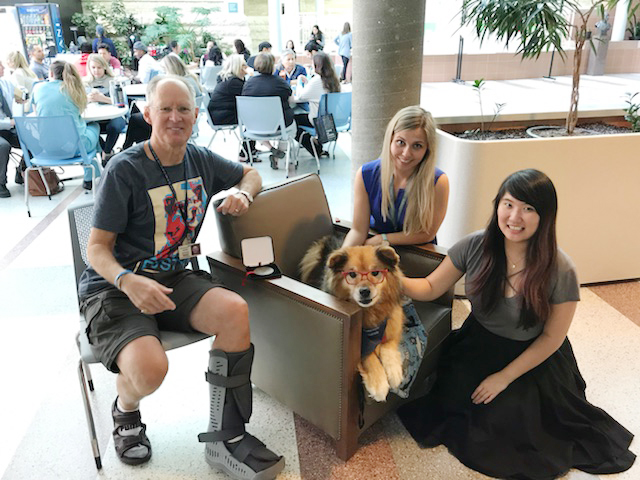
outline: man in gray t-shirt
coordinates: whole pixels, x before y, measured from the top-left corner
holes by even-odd
[[[34,73],[37,76],[38,80],[47,80],[49,76],[49,67],[44,63],[45,55],[43,50],[41,46],[35,45],[37,46],[33,46],[30,52],[31,57],[30,68]]]
[[[138,408],[141,400],[161,386],[168,368],[167,358],[159,339],[159,329],[215,334],[206,378],[210,385],[210,421],[208,431],[199,435],[199,441],[206,443],[205,454],[207,462],[243,478],[274,478],[284,467],[284,460],[246,432],[244,426],[251,414],[252,392],[249,378],[253,359],[253,347],[250,343],[247,303],[206,272],[185,269],[188,259],[200,250],[196,240],[210,200],[217,193],[235,186],[239,191],[226,197],[216,209],[223,214],[237,216],[246,212],[261,187],[261,178],[253,168],[225,160],[207,149],[187,144],[197,117],[193,92],[181,76],[154,77],[147,89],[148,104],[143,115],[152,128],[151,140],[127,150],[111,159],[97,191],[93,224],[87,249],[90,266],[82,275],[79,287],[81,307],[88,323],[87,334],[97,356],[105,366],[117,374],[117,396],[112,407],[114,444],[120,460],[128,464],[142,464],[151,458],[151,446]]]

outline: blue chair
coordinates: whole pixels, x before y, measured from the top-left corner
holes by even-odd
[[[281,99],[277,96],[263,97],[237,96],[236,101],[240,135],[242,140],[254,140],[258,141],[273,140],[287,141],[288,146],[285,157],[286,178],[288,178],[290,158],[297,125],[293,121],[289,127],[285,127],[285,122]],[[252,166],[253,160],[250,149],[246,153]],[[243,141],[243,150],[247,144]],[[294,165],[297,167],[297,160]]]
[[[351,133],[351,120],[352,92],[337,92],[333,93],[323,94],[320,99],[318,111],[318,115],[332,114],[334,119],[337,133],[346,132]],[[316,138],[317,135],[315,128],[311,127],[301,126],[300,128]],[[337,142],[333,141],[332,158],[335,159],[335,150]],[[312,145],[317,161],[318,159],[315,150],[315,146],[312,141]]]
[[[15,117],[16,128],[27,168],[24,176],[25,184],[25,200],[29,217],[31,216],[29,205],[29,171],[34,170],[39,171],[50,199],[50,192],[42,171],[42,167],[49,167],[79,165],[92,168],[92,182],[95,183],[96,173],[91,161],[97,156],[97,149],[87,152],[81,139],[74,121],[71,115],[63,116],[25,117]],[[94,195],[95,189],[91,189]]]

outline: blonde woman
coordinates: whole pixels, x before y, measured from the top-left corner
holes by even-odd
[[[88,101],[108,104],[112,104],[113,100],[110,97],[110,82],[115,78],[109,65],[102,55],[98,54],[92,54],[88,56],[87,65],[87,75],[84,79],[84,84],[92,90],[87,94]],[[113,154],[113,149],[118,139],[120,134],[126,125],[125,117],[116,117],[116,118],[99,122],[101,133],[106,133],[106,139],[104,142],[100,137],[100,143],[102,148],[103,166],[110,159]]]
[[[363,165],[357,173],[355,181],[353,225],[342,246],[364,245],[376,245],[386,242],[392,245],[436,243],[436,234],[446,214],[449,191],[448,177],[441,170],[435,167],[436,125],[430,113],[415,105],[400,109],[388,124],[384,138],[381,158]],[[368,239],[369,227],[378,233]]]
[[[7,65],[12,71],[11,80],[14,85],[22,87],[31,93],[34,83],[38,80],[36,75],[29,67],[27,60],[21,52],[17,51],[13,51],[8,54],[7,59]]]
[[[33,99],[38,116],[52,116],[71,115],[77,128],[80,138],[83,143],[87,153],[98,149],[99,125],[95,123],[86,124],[81,115],[86,108],[88,101],[83,83],[75,66],[63,61],[54,61],[50,68],[50,81],[38,85],[34,90]],[[85,167],[83,187],[89,191],[92,187],[91,168]],[[93,159],[93,164],[97,177],[101,173],[97,162]]]
[[[195,97],[202,95],[202,91],[198,80],[196,76],[188,71],[184,62],[176,55],[166,55],[161,62],[166,73],[182,77],[193,87]]]

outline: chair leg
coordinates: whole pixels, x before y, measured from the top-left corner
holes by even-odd
[[[31,218],[29,203],[29,173],[32,169],[33,168],[29,167],[25,170],[24,181],[24,190],[25,202],[27,209],[29,218],[30,216]]]
[[[88,394],[86,381],[83,366],[84,362],[80,358],[78,365],[78,373],[82,397],[90,435],[91,439],[91,444],[96,466],[99,471],[102,467],[100,453],[96,430]]]
[[[214,130],[213,136],[212,137],[208,145],[207,144],[207,149],[210,149],[211,145],[213,142],[218,132],[218,130]]]
[[[43,172],[42,168],[39,168],[37,169],[39,173],[46,191],[49,200],[51,200],[51,192]]]
[[[318,176],[320,173],[320,164],[318,155],[315,143],[313,140],[315,138],[309,134],[312,148],[317,165],[317,170]]]

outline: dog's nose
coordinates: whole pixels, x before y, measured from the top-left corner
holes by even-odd
[[[364,288],[360,288],[359,292],[361,297],[365,299],[370,297],[371,293],[370,289],[366,287],[362,287]]]

